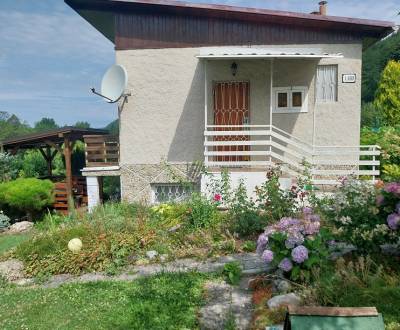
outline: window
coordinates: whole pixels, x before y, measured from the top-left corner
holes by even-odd
[[[338,65],[322,65],[317,67],[316,88],[316,102],[336,102],[338,98],[337,96],[338,74]]]
[[[152,199],[154,203],[158,204],[170,202],[178,202],[186,200],[189,198],[196,188],[190,185],[177,184],[171,183],[173,184],[152,184],[152,193],[153,197]]]
[[[284,87],[274,88],[274,104],[273,111],[276,113],[290,113],[307,112],[307,98],[308,94],[307,91],[307,87],[297,87]]]

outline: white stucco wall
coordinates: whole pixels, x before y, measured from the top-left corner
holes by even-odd
[[[129,75],[129,89],[133,94],[120,113],[121,124],[120,141],[121,165],[138,164],[158,164],[162,158],[172,163],[184,163],[203,160],[205,86],[204,61],[198,60],[199,49],[195,48],[178,49],[128,50],[116,52],[116,62],[124,65]],[[344,45],[310,45],[286,46],[290,48],[296,47],[313,48],[329,53],[342,53],[345,57],[341,59],[305,60],[275,60],[274,69],[274,87],[297,86],[309,86],[309,98],[308,113],[290,114],[273,114],[273,124],[307,142],[319,145],[357,145],[359,140],[361,97],[361,63],[362,49],[361,44],[346,44]],[[231,61],[209,61],[207,66],[208,87],[209,123],[212,123],[212,81],[231,80],[249,80],[251,92],[250,108],[251,124],[269,124],[270,64],[268,60],[238,61],[239,67],[237,76],[233,77],[230,71]],[[315,104],[315,74],[317,64],[338,64],[338,102],[331,104]],[[341,84],[341,78],[344,73],[357,73],[357,82],[353,84]],[[256,47],[281,48],[285,46],[258,46]],[[315,125],[315,135],[312,133]]]

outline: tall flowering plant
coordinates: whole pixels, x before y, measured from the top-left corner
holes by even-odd
[[[278,223],[271,225],[266,228],[264,233],[259,236],[257,244],[257,251],[265,262],[273,267],[277,267],[285,273],[295,280],[300,279],[308,281],[310,278],[312,268],[319,265],[328,255],[328,232],[320,229],[320,217],[314,213],[311,208],[304,208],[300,217],[296,218],[282,218]]]
[[[391,241],[396,241],[398,238],[398,233],[400,229],[400,182],[390,182],[392,183],[382,184],[381,187],[380,193],[377,195],[376,202],[380,210],[380,214],[386,222],[389,229],[388,234]]]

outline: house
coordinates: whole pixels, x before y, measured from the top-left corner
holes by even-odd
[[[363,49],[393,32],[395,24],[390,22],[328,16],[326,1],[320,2],[320,10],[310,14],[160,0],[64,0],[115,45],[116,62],[125,68],[129,77],[128,89],[131,94],[120,106],[120,157],[117,169],[113,167],[110,171],[121,176],[122,198],[129,201],[144,199],[154,202],[184,197],[188,193],[182,177],[204,190],[210,177],[199,169],[203,164],[208,172],[218,176],[223,168],[228,169],[234,181],[245,178],[249,191],[265,180],[266,169],[275,164],[281,165],[286,183],[304,170],[304,160],[311,164],[314,183],[324,186],[337,182],[339,176],[351,174],[375,179],[379,174],[379,148],[375,146],[360,146],[361,75]],[[96,191],[96,177],[107,175],[107,166],[100,169],[92,167],[83,171]]]

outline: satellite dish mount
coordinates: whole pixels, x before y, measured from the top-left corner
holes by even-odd
[[[91,88],[92,93],[97,95],[105,99],[109,103],[114,103],[118,102],[122,98],[124,98],[124,103],[131,94],[125,92],[128,82],[128,75],[126,70],[123,66],[119,65],[112,65],[107,71],[103,77],[101,85],[101,92],[97,92],[95,88]]]

